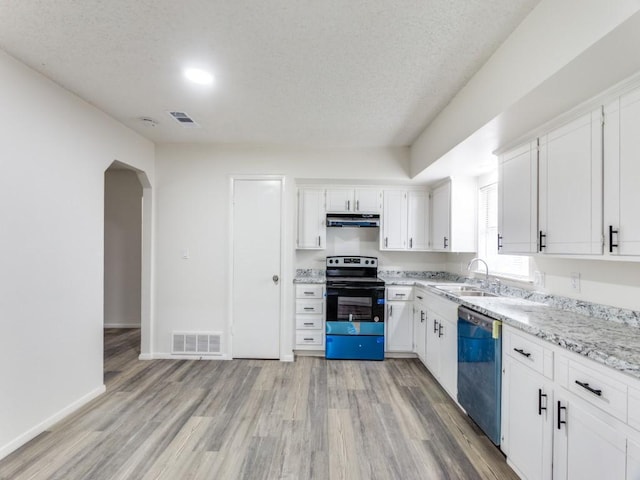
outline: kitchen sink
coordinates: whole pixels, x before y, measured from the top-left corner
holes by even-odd
[[[474,290],[476,291],[464,291],[459,293],[458,295],[461,296],[465,296],[484,297],[496,297],[499,295],[484,291]]]
[[[474,292],[479,291],[477,287],[469,285],[452,284],[448,285],[446,284],[444,285],[436,285],[435,287],[442,290],[453,293],[458,294],[465,292]]]
[[[451,293],[458,296],[464,297],[468,296],[479,297],[497,297],[498,295],[488,292],[481,290],[477,287],[471,285],[457,284],[452,284],[448,285],[435,285],[435,288]]]

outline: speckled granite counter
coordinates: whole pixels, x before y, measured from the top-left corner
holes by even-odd
[[[325,274],[325,270],[307,269],[296,269],[296,275],[293,280],[294,284],[300,283],[315,284],[324,284],[326,281]]]
[[[506,324],[566,349],[584,356],[640,379],[640,312],[612,307],[505,286],[500,287],[500,297],[460,297],[432,286],[441,283],[452,283],[457,282],[480,283],[464,277],[444,272],[406,272],[381,270],[378,275],[389,285],[421,286],[436,294],[497,319]],[[294,283],[325,283],[324,270],[297,270]]]
[[[459,297],[451,293],[432,287],[438,283],[451,282],[451,277],[439,279],[424,279],[399,276],[384,276],[387,285],[414,285],[426,287],[429,291],[497,319],[508,325],[528,333],[573,352],[583,355],[591,359],[640,379],[640,330],[637,326],[640,312],[620,309],[530,292],[526,293],[533,298],[549,299],[551,305],[517,296],[485,297]],[[588,311],[592,315],[587,315],[579,311]],[[557,308],[562,304],[566,309]]]

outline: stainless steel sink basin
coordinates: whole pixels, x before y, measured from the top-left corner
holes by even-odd
[[[484,297],[496,297],[499,295],[488,292],[482,291],[475,290],[477,291],[470,291],[462,292],[457,295],[461,296],[465,296]]]
[[[469,285],[448,285],[436,285],[436,288],[449,292],[457,294],[464,292],[475,292],[480,290],[477,287]]]
[[[479,289],[479,288],[472,285],[455,284],[435,285],[435,287],[439,289],[453,294],[457,296],[464,297],[468,296],[479,297],[497,297],[498,295],[488,292]]]

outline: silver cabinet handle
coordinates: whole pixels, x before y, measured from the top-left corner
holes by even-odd
[[[347,211],[350,211],[350,200],[347,200]]]
[[[305,291],[304,294],[307,295],[314,295],[314,292],[310,291]]]
[[[393,306],[391,304],[389,307],[389,317],[392,317]]]
[[[314,339],[315,338],[311,338],[305,337],[304,340],[307,341],[313,341]]]
[[[279,276],[277,275],[273,275],[272,279],[275,284],[277,284],[279,280]]]
[[[311,326],[315,324],[312,322],[304,322],[304,325]]]
[[[444,240],[444,248],[446,249],[448,246],[448,239],[445,235]]]
[[[438,331],[438,323],[436,319],[434,319],[434,328],[433,333],[437,333]]]
[[[320,248],[321,244],[321,237],[319,234],[318,239],[318,245]]]
[[[409,243],[409,247],[412,248],[412,238],[410,238]]]
[[[385,247],[388,247],[388,237],[385,237]]]
[[[359,208],[359,200],[356,200],[356,206],[355,210],[357,211],[361,210]]]
[[[416,295],[417,298],[421,300],[423,300],[423,297],[422,296]]]
[[[425,320],[425,312],[421,310],[420,312],[421,316],[421,322],[422,324]]]
[[[314,307],[304,307],[304,310],[307,311],[311,311],[315,309]]]

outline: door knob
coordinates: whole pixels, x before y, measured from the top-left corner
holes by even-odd
[[[279,280],[279,276],[277,275],[273,275],[272,279],[274,283],[276,283],[277,284]]]

